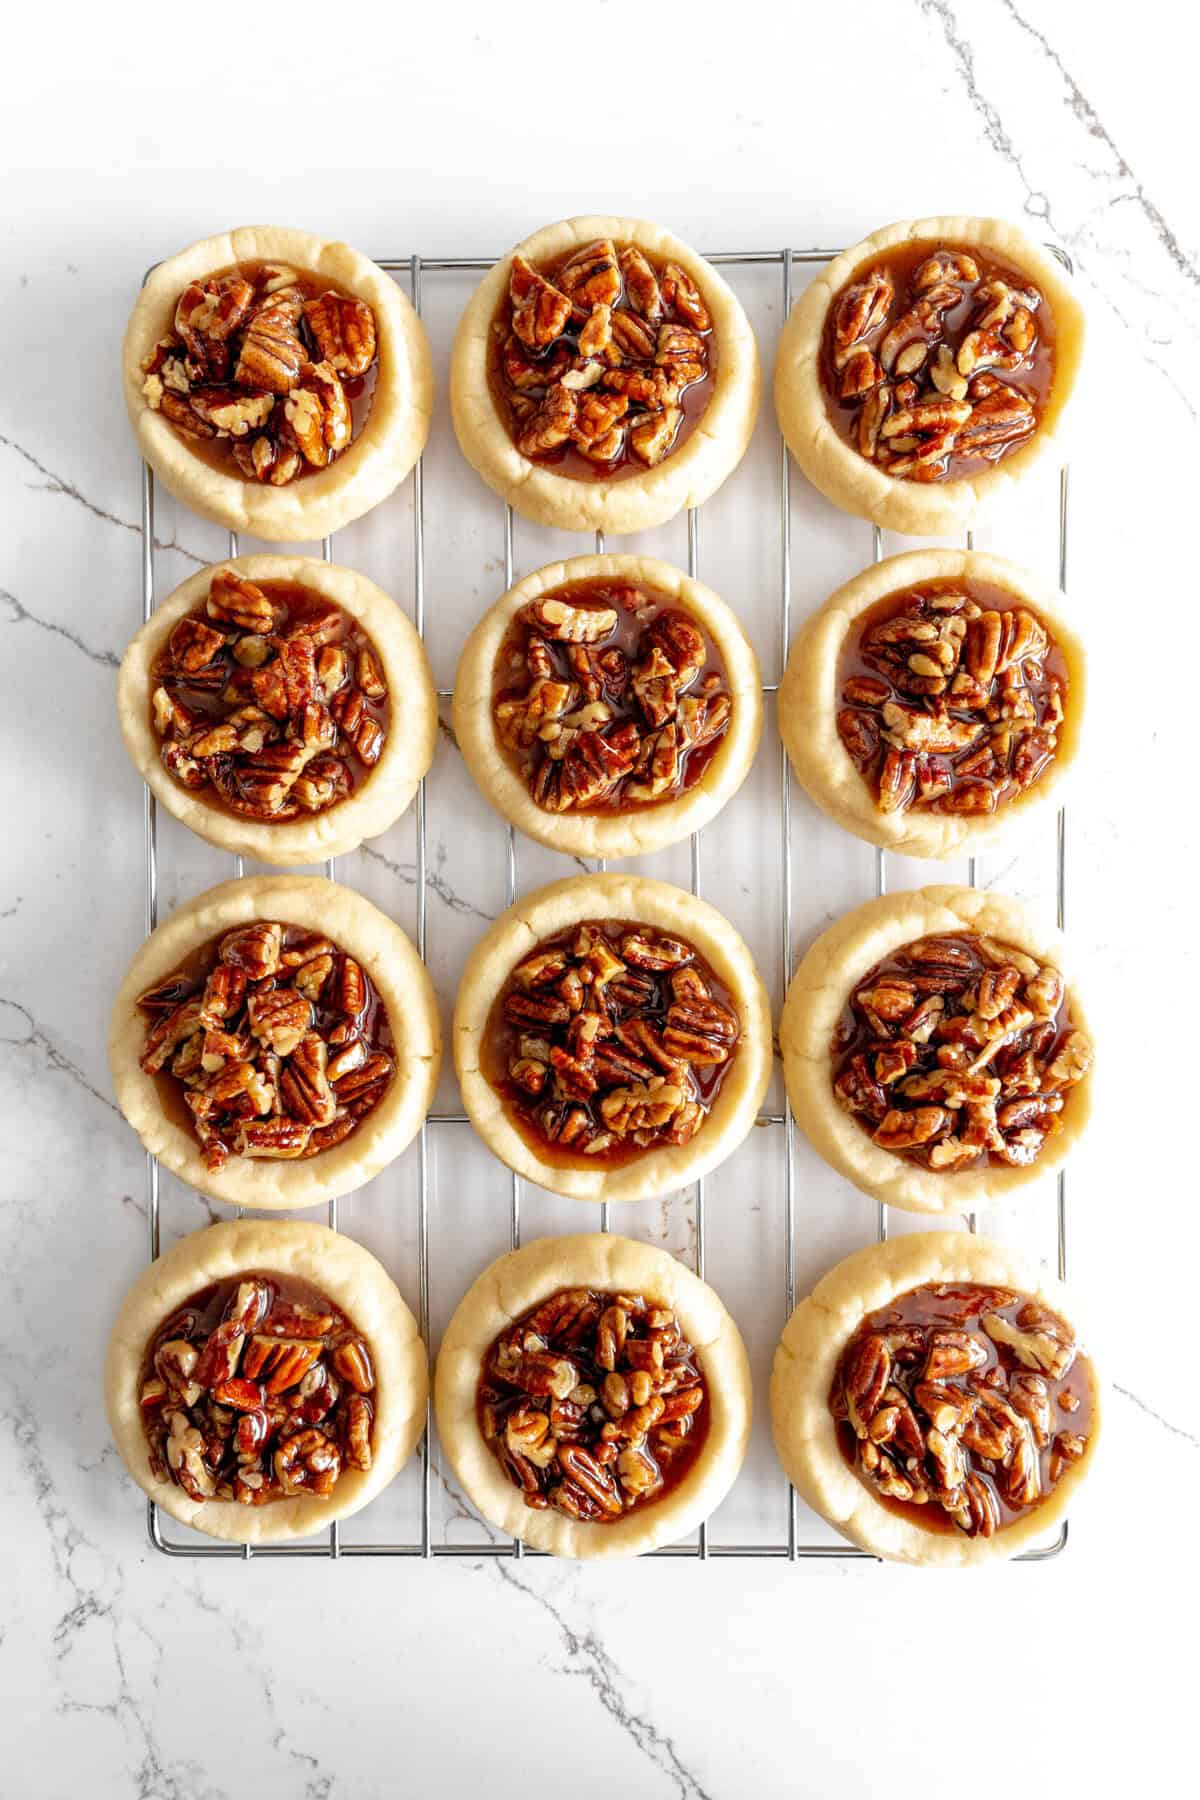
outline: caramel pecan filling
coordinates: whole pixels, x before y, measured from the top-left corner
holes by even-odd
[[[494,1005],[485,1032],[482,1067],[539,1155],[562,1166],[622,1165],[663,1146],[686,1144],[701,1128],[737,1050],[741,1026],[729,994],[690,944],[639,923],[607,921],[581,923],[541,942],[513,971]]]
[[[707,405],[715,356],[710,311],[690,275],[674,261],[657,263],[636,247],[602,239],[584,247],[558,263],[537,269],[519,255],[513,257],[508,293],[492,328],[491,377],[493,392],[518,450],[532,461],[551,463],[574,478],[607,477],[659,465],[683,440]]]
[[[595,579],[568,584],[528,604],[517,615],[498,656],[493,711],[496,730],[538,805],[550,812],[632,810],[673,800],[699,780],[728,728],[732,703],[719,660],[698,624],[663,593],[626,582]]]
[[[1003,590],[981,582],[933,581],[889,596],[870,611],[845,649],[838,675],[843,706],[837,715],[838,735],[883,812],[925,810],[957,814],[989,814],[1034,784],[1056,755],[1067,687],[1066,664],[1045,624]]]
[[[702,1449],[708,1426],[707,1395],[696,1357],[673,1312],[641,1296],[577,1289],[558,1292],[502,1332],[487,1352],[478,1391],[477,1411],[482,1436],[530,1508],[554,1508],[574,1519],[605,1524],[662,1497],[686,1475]]]
[[[252,1506],[304,1495],[330,1495],[343,1469],[369,1471],[372,1465],[373,1391],[375,1384],[371,1351],[351,1322],[314,1287],[291,1276],[246,1274],[221,1282],[193,1296],[161,1326],[146,1350],[139,1393],[151,1465],[159,1480],[171,1479],[194,1501],[223,1500]]]
[[[187,964],[138,998],[149,1024],[140,1066],[148,1075],[174,1078],[160,1089],[168,1107],[182,1096],[182,1118],[200,1142],[207,1167],[215,1173],[231,1155],[276,1159],[308,1158],[341,1143],[381,1100],[394,1074],[392,1031],[382,1000],[362,966],[326,937],[275,921],[261,921],[234,929],[197,952]]]
[[[1068,1466],[1083,1457],[1091,1430],[1094,1386],[1091,1365],[1068,1325],[1045,1305],[1014,1292],[983,1285],[920,1286],[865,1317],[841,1355],[829,1400],[843,1454],[865,1483],[884,1501],[927,1530],[960,1530],[970,1537],[990,1538],[1049,1495]]]
[[[1054,379],[1054,322],[1045,297],[1018,270],[979,250],[925,242],[905,244],[875,257],[858,270],[830,305],[821,354],[821,373],[828,413],[840,435],[889,476],[924,482],[964,476],[993,465],[1034,434]]]
[[[832,1046],[833,1092],[837,1101],[879,1146],[934,1171],[956,1171],[993,1161],[1015,1166],[1033,1164],[1047,1139],[1062,1129],[1062,1112],[1071,1090],[1091,1068],[1092,1041],[1071,1023],[1063,979],[1059,972],[1009,945],[969,933],[925,937],[906,945],[870,970],[852,993]]]
[[[177,300],[173,329],[144,362],[143,393],[151,409],[159,412],[215,465],[246,479],[281,486],[333,462],[349,446],[368,413],[377,357],[376,319],[370,305],[311,273],[280,264],[246,263],[190,285]]]
[[[270,581],[255,585],[224,569],[214,576],[207,600],[178,623],[154,665],[151,716],[164,766],[176,781],[239,816],[276,823],[327,810],[351,794],[379,760],[389,725],[388,690],[380,656],[358,623],[316,592],[294,583]]]

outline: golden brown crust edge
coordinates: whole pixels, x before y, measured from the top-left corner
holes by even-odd
[[[533,839],[565,853],[593,857],[627,857],[648,853],[679,841],[709,822],[741,786],[757,752],[762,726],[761,676],[757,658],[732,609],[713,591],[663,561],[639,556],[591,555],[546,565],[516,584],[484,614],[464,646],[455,678],[453,712],[455,736],[471,773],[484,796],[508,820]],[[644,583],[666,592],[694,615],[716,648],[725,668],[734,707],[724,739],[696,784],[672,802],[615,815],[550,813],[538,806],[496,738],[492,705],[495,660],[511,621],[524,605],[564,584],[602,576]]]
[[[906,1211],[950,1216],[1001,1203],[1061,1165],[1082,1134],[1090,1116],[1093,1074],[1090,1070],[1071,1092],[1062,1114],[1062,1131],[1047,1140],[1036,1162],[1021,1168],[997,1165],[946,1173],[927,1170],[878,1146],[836,1103],[832,1090],[829,1046],[848,993],[866,971],[902,945],[930,934],[971,931],[1009,943],[1061,971],[1075,1025],[1088,1029],[1062,936],[1042,929],[1021,903],[983,890],[952,886],[935,886],[882,897],[853,910],[818,937],[802,960],[786,996],[780,1024],[780,1041],[788,1099],[797,1122],[816,1152],[863,1193]]]
[[[367,839],[386,831],[405,812],[432,760],[437,735],[437,699],[422,640],[393,600],[371,581],[349,569],[310,558],[256,555],[231,559],[196,571],[163,602],[126,648],[117,677],[117,717],[128,755],[160,803],[178,820],[217,847],[280,867],[307,864],[349,853]],[[252,582],[279,580],[302,583],[332,601],[359,623],[377,648],[389,689],[392,723],[378,762],[349,798],[327,811],[276,824],[241,818],[183,787],[165,770],[150,719],[153,665],[178,621],[205,599],[213,577],[224,570]]]
[[[751,1376],[740,1332],[715,1292],[666,1252],[613,1234],[598,1233],[538,1240],[504,1256],[484,1270],[461,1301],[449,1323],[436,1363],[435,1404],[439,1435],[458,1482],[485,1519],[502,1531],[555,1556],[588,1560],[637,1555],[684,1536],[712,1512],[730,1488],[743,1462],[752,1416]],[[681,1483],[659,1502],[635,1509],[613,1524],[595,1525],[527,1507],[480,1435],[476,1415],[476,1396],[483,1356],[495,1337],[512,1321],[558,1289],[583,1286],[651,1295],[675,1311],[686,1338],[696,1347],[711,1406],[708,1437],[701,1455]]]
[[[142,455],[171,492],[198,513],[230,529],[270,541],[302,542],[319,539],[360,517],[392,493],[413,467],[428,438],[433,402],[432,362],[424,327],[401,289],[378,266],[348,245],[297,230],[271,226],[241,227],[201,240],[156,266],[147,277],[131,315],[123,345],[123,382],[127,411]],[[370,304],[376,315],[379,364],[368,420],[347,451],[328,467],[281,488],[246,481],[212,468],[195,455],[159,412],[151,410],[142,392],[143,362],[171,326],[178,297],[188,283],[242,261],[281,261],[328,277]]]
[[[411,1453],[424,1426],[428,1379],[427,1356],[412,1314],[384,1269],[366,1250],[343,1235],[315,1223],[247,1220],[219,1224],[181,1240],[140,1274],[123,1301],[109,1343],[105,1368],[105,1405],[115,1443],[132,1478],[161,1509],[184,1524],[223,1540],[255,1544],[306,1536],[361,1509],[395,1478]],[[371,1346],[375,1368],[373,1466],[367,1473],[346,1468],[329,1497],[299,1496],[255,1508],[222,1501],[193,1502],[175,1482],[160,1480],[152,1470],[142,1423],[138,1382],[144,1351],[156,1328],[187,1298],[213,1283],[253,1269],[291,1274],[312,1282],[354,1321]]]
[[[1080,1485],[1091,1468],[1101,1425],[1103,1389],[1097,1368],[1093,1429],[1083,1458],[1066,1469],[1050,1495],[1042,1503],[990,1539],[931,1533],[886,1508],[848,1467],[840,1451],[828,1399],[841,1350],[866,1314],[887,1305],[894,1297],[926,1283],[962,1281],[1013,1288],[1045,1303],[1080,1332],[1077,1302],[1057,1281],[1001,1244],[959,1231],[907,1234],[864,1249],[839,1263],[796,1308],[786,1325],[774,1359],[770,1390],[772,1427],[780,1461],[803,1500],[850,1540],[878,1557],[931,1567],[974,1567],[1013,1556],[1045,1536],[1076,1502]]]
[[[1061,613],[1067,598],[1008,560],[978,552],[933,548],[902,553],[869,567],[833,593],[800,629],[793,643],[779,691],[779,729],[797,778],[813,802],[844,828],[868,842],[913,856],[942,859],[968,855],[1054,797],[1057,804],[1079,751],[1086,702],[1087,662],[1083,643]],[[1004,588],[1047,623],[1067,663],[1068,689],[1056,756],[1037,783],[993,814],[955,815],[910,809],[890,814],[881,811],[837,735],[836,718],[840,703],[836,669],[848,629],[883,597],[927,580],[980,579]]]
[[[471,952],[461,980],[452,1025],[453,1052],[464,1105],[479,1136],[498,1157],[520,1175],[555,1193],[586,1201],[646,1199],[677,1190],[722,1162],[750,1131],[769,1082],[772,1062],[770,1005],[749,950],[730,922],[706,903],[666,883],[632,875],[609,873],[565,878],[523,898],[496,920]],[[502,1100],[479,1067],[481,1041],[492,1003],[514,965],[540,941],[583,919],[631,919],[686,938],[704,957],[732,995],[741,1021],[742,1040],[706,1122],[688,1144],[651,1151],[630,1165],[608,1169],[559,1168],[542,1160],[512,1123]]]
[[[1068,275],[1055,257],[1007,221],[967,216],[945,216],[898,222],[880,229],[832,260],[806,290],[785,323],[777,351],[774,386],[777,422],[802,473],[833,503],[884,528],[913,536],[954,535],[1005,499],[1017,481],[1055,445],[1061,446],[1063,416],[1078,372],[1085,336],[1085,315]],[[892,477],[870,464],[838,436],[828,418],[819,377],[819,350],[829,303],[862,262],[903,242],[928,238],[989,249],[1027,271],[1052,304],[1056,323],[1056,365],[1051,395],[1039,427],[1031,439],[981,475],[920,485]]]
[[[450,391],[453,420],[461,451],[486,483],[526,518],[565,530],[626,533],[650,529],[708,498],[737,466],[749,442],[758,411],[760,372],[756,342],[742,306],[727,283],[701,256],[662,227],[642,220],[597,215],[573,218],[545,226],[515,246],[487,274],[464,311],[456,333],[451,362]],[[519,453],[495,407],[488,378],[488,332],[507,285],[512,256],[519,254],[535,263],[567,254],[574,248],[606,236],[680,263],[701,289],[710,310],[718,346],[716,379],[705,413],[680,449],[655,469],[620,480],[580,482],[533,463]]]
[[[110,1026],[109,1053],[115,1094],[122,1112],[151,1154],[201,1193],[233,1205],[268,1210],[312,1206],[362,1186],[400,1155],[414,1136],[431,1105],[441,1057],[438,1015],[429,975],[402,929],[359,895],[324,878],[280,875],[249,877],[219,885],[182,906],[151,935],[135,957],[114,1002]],[[383,1098],[345,1141],[308,1160],[280,1161],[231,1157],[221,1170],[209,1171],[193,1134],[164,1113],[155,1083],[139,1066],[147,1023],[136,1005],[137,995],[178,967],[195,948],[232,927],[271,917],[326,934],[360,963],[378,990],[392,1024],[396,1073]]]

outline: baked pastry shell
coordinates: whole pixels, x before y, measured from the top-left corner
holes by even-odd
[[[740,302],[720,274],[696,252],[662,227],[643,220],[598,215],[572,218],[542,228],[513,248],[484,278],[460,320],[453,347],[450,382],[453,421],[462,452],[486,483],[526,518],[568,530],[628,533],[652,528],[707,499],[737,466],[749,442],[758,411],[760,372],[755,338]],[[493,397],[489,376],[490,329],[508,287],[512,257],[519,254],[535,265],[566,257],[572,250],[604,237],[640,248],[651,259],[676,261],[694,279],[709,308],[716,347],[716,371],[707,406],[681,446],[655,468],[619,479],[579,480],[529,460],[518,451]]]
[[[274,226],[251,226],[205,238],[156,266],[148,276],[130,317],[123,346],[123,379],[127,411],[142,455],[171,492],[199,514],[231,529],[270,541],[310,541],[323,537],[362,516],[393,492],[414,465],[427,439],[433,404],[432,361],[423,325],[397,284],[374,263],[350,246],[302,231]],[[346,451],[327,467],[278,488],[221,472],[196,455],[160,412],[152,411],[142,393],[144,361],[172,328],[177,300],[188,284],[242,262],[281,262],[329,279],[372,306],[377,324],[378,363],[368,418]]]
[[[961,1232],[910,1233],[869,1247],[846,1258],[827,1274],[790,1315],[775,1355],[770,1387],[771,1420],[777,1451],[788,1477],[803,1499],[850,1541],[885,1559],[933,1567],[969,1568],[1013,1556],[1047,1534],[1073,1504],[1092,1463],[1101,1423],[1102,1397],[1098,1375],[1094,1381],[1092,1427],[1083,1457],[1066,1468],[1047,1498],[989,1539],[925,1530],[883,1504],[844,1461],[828,1402],[840,1354],[865,1315],[889,1304],[896,1297],[924,1284],[962,1282],[1012,1288],[1049,1306],[1081,1335],[1077,1302],[1059,1282],[1000,1243]]]
[[[317,876],[254,876],[221,884],[182,906],[152,933],[135,957],[114,1002],[110,1026],[109,1055],[117,1103],[151,1155],[201,1193],[236,1206],[265,1210],[312,1206],[352,1191],[373,1178],[407,1147],[430,1107],[440,1065],[441,1049],[437,1009],[429,975],[403,930],[357,893]],[[219,1171],[209,1171],[194,1135],[164,1111],[155,1079],[140,1068],[147,1020],[136,1004],[138,995],[180,966],[193,951],[229,930],[262,919],[274,919],[326,935],[361,964],[378,991],[393,1031],[395,1073],[382,1099],[344,1141],[309,1159],[283,1160],[231,1157]]]
[[[405,812],[433,758],[437,729],[437,699],[422,640],[395,602],[371,581],[350,569],[304,557],[256,555],[233,559],[196,571],[161,604],[127,647],[117,677],[117,717],[128,754],[161,806],[216,847],[281,867],[306,864],[346,854],[386,830]],[[378,652],[388,686],[392,719],[378,763],[360,777],[353,793],[329,810],[275,823],[240,817],[201,791],[192,792],[173,779],[161,761],[159,740],[150,720],[154,662],[180,620],[206,599],[213,577],[226,570],[250,582],[281,581],[303,584],[332,602],[362,627]]]
[[[479,621],[463,649],[455,679],[453,715],[456,740],[480,790],[499,812],[528,836],[556,850],[588,857],[629,857],[654,851],[679,841],[709,822],[742,784],[757,751],[762,725],[761,676],[757,657],[731,608],[712,590],[665,562],[645,557],[602,554],[572,558],[540,568],[504,594]],[[600,578],[643,583],[666,594],[697,621],[722,660],[732,701],[731,722],[699,779],[674,800],[617,813],[581,812],[551,813],[537,804],[497,738],[493,713],[496,662],[505,636],[522,607],[564,584]]]
[[[882,897],[853,910],[818,937],[802,960],[787,993],[779,1027],[787,1093],[794,1117],[816,1151],[862,1192],[886,1204],[917,1213],[952,1215],[1003,1202],[1062,1164],[1085,1129],[1091,1109],[1092,1070],[1065,1097],[1061,1131],[1047,1139],[1037,1159],[1025,1168],[989,1163],[982,1168],[940,1173],[881,1148],[834,1100],[829,1046],[849,995],[868,970],[906,944],[928,935],[970,932],[1012,945],[1062,973],[1074,1027],[1088,1029],[1061,934],[1042,929],[1029,911],[1017,901],[987,891],[956,886],[933,886]]]
[[[452,1027],[454,1057],[464,1105],[479,1136],[516,1173],[557,1194],[586,1201],[641,1200],[672,1192],[699,1178],[731,1154],[752,1127],[771,1076],[772,1040],[769,1001],[748,948],[732,925],[712,906],[667,883],[626,874],[609,873],[565,878],[519,900],[496,920],[469,957],[459,988]],[[560,1167],[541,1157],[512,1121],[504,1101],[480,1067],[483,1038],[494,1001],[517,963],[542,941],[584,920],[632,920],[687,939],[727,989],[740,1017],[741,1040],[704,1124],[687,1144],[650,1150],[625,1166],[602,1168]]]
[[[1065,597],[1010,561],[984,553],[946,548],[932,548],[902,553],[871,566],[836,591],[802,627],[793,643],[779,691],[779,728],[794,771],[811,799],[843,828],[871,843],[916,857],[941,859],[973,854],[976,848],[1061,793],[1061,786],[1078,753],[1086,698],[1087,669],[1084,645],[1060,613]],[[884,813],[842,744],[835,721],[841,705],[838,669],[843,648],[865,613],[886,597],[918,584],[941,579],[988,582],[1005,589],[1016,603],[1028,607],[1047,625],[1067,665],[1068,686],[1056,754],[1038,781],[990,814],[952,814],[916,808]]]
[[[733,1484],[744,1458],[753,1411],[749,1364],[738,1328],[715,1292],[668,1253],[615,1234],[595,1233],[540,1239],[507,1254],[486,1268],[462,1299],[449,1324],[436,1362],[435,1403],[439,1436],[459,1484],[485,1519],[502,1531],[555,1556],[587,1560],[637,1555],[683,1537],[713,1512]],[[511,1322],[557,1291],[576,1287],[643,1294],[674,1310],[685,1338],[694,1345],[708,1395],[709,1425],[705,1445],[690,1470],[661,1500],[635,1508],[612,1524],[572,1520],[554,1510],[528,1508],[480,1434],[476,1407],[483,1360],[492,1342]]]
[[[142,1271],[123,1300],[109,1343],[105,1368],[105,1405],[114,1440],[129,1473],[153,1502],[184,1524],[219,1539],[256,1544],[307,1536],[360,1510],[392,1481],[409,1457],[423,1429],[428,1388],[427,1356],[413,1315],[383,1267],[369,1252],[343,1235],[313,1222],[243,1220],[221,1223],[184,1238]],[[147,1345],[159,1328],[187,1299],[212,1284],[253,1270],[302,1278],[319,1288],[359,1328],[371,1347],[375,1377],[371,1470],[343,1469],[331,1494],[293,1496],[256,1507],[221,1500],[194,1501],[175,1483],[154,1474],[141,1416],[139,1380]]]
[[[913,536],[954,535],[1006,497],[1019,479],[1056,444],[1061,448],[1062,420],[1079,368],[1085,336],[1085,315],[1070,280],[1058,259],[1007,221],[967,216],[948,216],[901,221],[881,228],[834,259],[806,289],[784,325],[777,352],[774,387],[779,426],[799,467],[818,490],[841,508],[885,528]],[[1054,377],[1042,416],[1032,437],[984,470],[967,477],[923,484],[890,476],[864,458],[839,436],[829,417],[820,378],[820,352],[829,305],[861,265],[903,243],[927,239],[988,252],[1018,267],[1037,285],[1053,311],[1056,332]]]

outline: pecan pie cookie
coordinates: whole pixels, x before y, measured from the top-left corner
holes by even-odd
[[[981,553],[933,549],[905,553],[872,566],[833,594],[802,628],[793,645],[779,693],[780,730],[793,767],[810,797],[841,825],[870,842],[922,857],[950,857],[968,853],[1008,821],[1050,797],[1076,754],[1084,705],[1085,665],[1083,646],[1057,610],[1063,599],[1011,563]]]
[[[117,1103],[150,1152],[199,1191],[232,1204],[267,1209],[313,1205],[348,1192],[373,1178],[407,1147],[429,1108],[440,1062],[439,1022],[429,976],[401,928],[356,893],[318,877],[266,876],[226,882],[183,906],[153,933],[134,959],[113,1007],[109,1050]]]
[[[768,1001],[749,951],[730,923],[711,906],[668,884],[630,875],[600,874],[564,879],[520,900],[497,920],[475,948],[464,970],[453,1021],[454,1056],[466,1110],[483,1140],[511,1169],[554,1192],[583,1200],[639,1200],[673,1191],[704,1174],[731,1153],[752,1126],[769,1079],[773,1054]]]
[[[220,848],[284,867],[339,856],[389,828],[406,809],[432,759],[437,727],[436,697],[423,645],[391,598],[361,575],[323,562],[296,557],[252,556],[200,570],[158,608],[125,652],[118,677],[118,715],[127,750],[161,805]]]
[[[1064,947],[1058,935],[1042,931],[1018,902],[979,890],[946,886],[890,895],[857,908],[819,937],[800,964],[786,998],[779,1034],[789,1099],[797,1121],[818,1153],[866,1194],[909,1211],[958,1214],[996,1201],[1060,1164],[1087,1123],[1093,1048],[1078,995],[1065,977]]]
[[[657,225],[619,217],[582,217],[547,226],[521,243],[489,272],[466,309],[456,335],[451,370],[451,399],[455,428],[463,453],[491,488],[531,520],[571,530],[629,532],[651,528],[709,497],[735,468],[748,444],[758,406],[759,368],[755,341],[742,307],[720,275],[694,251]]]
[[[125,400],[141,453],[172,492],[205,517],[263,539],[301,541],[321,538],[360,516],[387,497],[406,476],[424,447],[432,409],[432,368],[424,328],[397,284],[355,249],[302,232],[275,227],[245,227],[201,241],[154,268],[142,290],[127,328],[123,356]]]
[[[184,1239],[143,1271],[125,1298],[109,1344],[105,1376],[106,1407],[116,1445],[136,1482],[165,1512],[210,1536],[246,1544],[305,1536],[361,1509],[397,1475],[421,1434],[428,1388],[427,1360],[414,1317],[384,1269],[365,1249],[339,1233],[312,1223],[242,1220],[217,1225]]]
[[[776,362],[775,397],[780,427],[800,467],[818,489],[841,507],[891,529],[914,535],[949,534],[969,524],[1050,446],[1075,380],[1083,344],[1085,315],[1058,260],[1005,221],[945,216],[889,225],[834,259],[803,295],[783,328]]]
[[[454,722],[458,744],[481,790],[512,823],[551,848],[586,856],[635,856],[677,841],[710,820],[745,778],[761,732],[761,682],[757,659],[733,613],[715,593],[667,564],[640,557],[600,555],[576,558],[541,569],[510,590],[485,614],[464,648],[455,681]]]
[[[553,1555],[582,1559],[640,1554],[686,1535],[715,1509],[733,1483],[744,1457],[753,1407],[750,1374],[741,1334],[715,1292],[666,1252],[610,1233],[542,1239],[503,1256],[482,1273],[459,1304],[444,1337],[436,1366],[435,1399],[438,1430],[455,1475],[481,1514],[499,1529]]]
[[[960,1232],[929,1232],[895,1238],[853,1254],[826,1275],[791,1315],[776,1353],[771,1384],[771,1412],[777,1450],[789,1478],[805,1500],[849,1540],[884,1558],[915,1564],[962,1568],[1013,1555],[1047,1535],[1072,1503],[1092,1461],[1100,1428],[1101,1386],[1080,1338],[1076,1305],[1059,1283],[1000,1244]]]

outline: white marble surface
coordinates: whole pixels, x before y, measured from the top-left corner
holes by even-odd
[[[0,872],[3,1328],[0,1332],[0,1793],[47,1800],[79,1792],[160,1800],[477,1793],[856,1796],[879,1787],[991,1795],[1174,1790],[1186,1780],[1198,1449],[1190,1303],[1200,1234],[1180,1119],[1195,1108],[1191,661],[1200,224],[1186,155],[1195,30],[1167,0],[1149,0],[1119,30],[1090,5],[924,0],[805,11],[753,2],[721,15],[614,3],[543,17],[463,4],[401,25],[400,9],[243,9],[229,19],[126,6],[11,26],[0,166],[5,176],[0,614],[9,676],[2,770],[11,848]],[[1069,589],[1094,659],[1090,752],[1070,814],[1069,929],[1087,953],[1105,1068],[1099,1118],[1070,1175],[1071,1270],[1097,1312],[1111,1389],[1107,1453],[1059,1560],[956,1583],[864,1563],[659,1562],[596,1570],[495,1560],[206,1563],[162,1558],[147,1547],[140,1501],[108,1442],[98,1385],[101,1350],[120,1293],[145,1251],[142,1157],[112,1103],[103,1045],[109,998],[143,931],[141,794],[114,727],[113,670],[139,615],[138,466],[121,412],[116,350],[143,267],[210,229],[266,217],[343,235],[373,254],[491,252],[563,212],[614,207],[663,218],[705,249],[841,243],[906,212],[951,209],[1009,214],[1069,248],[1093,319],[1090,371],[1079,402]],[[707,1269],[744,1324],[754,1357],[760,1417],[748,1472],[713,1524],[714,1540],[779,1536],[783,1493],[762,1418],[769,1353],[784,1316],[777,1142],[762,1132],[711,1186]],[[442,403],[428,461],[429,643],[443,686],[468,623],[499,588],[499,517],[457,455]],[[431,786],[430,961],[445,1004],[466,947],[502,902],[501,835],[443,740]],[[767,409],[749,461],[704,517],[701,568],[740,607],[769,670],[779,659],[775,442]],[[433,1136],[434,1333],[472,1272],[505,1244],[504,1179],[464,1132]],[[779,996],[772,725],[751,784],[711,835],[705,888],[748,933]],[[870,888],[869,853],[796,804],[796,947]],[[873,1230],[873,1208],[799,1152],[800,1287]],[[869,555],[869,538],[795,481],[795,617]],[[414,1292],[413,1157],[345,1206],[344,1219]],[[411,491],[338,540],[337,552],[411,604]],[[339,873],[412,924],[415,841],[407,820]],[[1053,483],[1044,482],[979,538],[1053,571]],[[1051,904],[1051,832],[1044,828],[985,858],[980,878]],[[167,503],[158,519],[161,591],[225,548],[220,534]],[[227,873],[221,859],[164,827],[163,907]],[[685,1203],[623,1211],[621,1225],[688,1253],[692,1218]],[[409,1478],[354,1525],[358,1537],[412,1534],[416,1492]],[[997,1229],[1050,1254],[1052,1196],[1047,1188]],[[466,282],[427,284],[439,373]],[[435,1478],[435,1537],[478,1544],[482,1529]],[[781,318],[776,286],[742,280],[768,364]],[[185,1193],[166,1193],[166,1234],[199,1228],[210,1210]],[[530,1197],[528,1230],[577,1227],[578,1211]],[[521,569],[563,545],[521,527]],[[679,525],[646,540],[663,555],[685,554]],[[527,887],[551,866],[532,851],[521,862]]]

